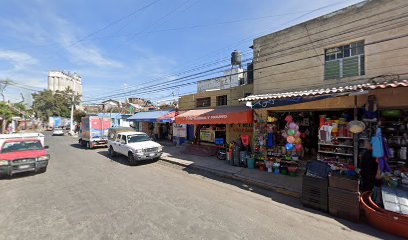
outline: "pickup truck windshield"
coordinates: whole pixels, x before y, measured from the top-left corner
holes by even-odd
[[[144,134],[139,134],[135,135],[132,135],[128,136],[128,143],[133,143],[138,142],[149,141],[149,139],[148,135]]]
[[[23,151],[37,150],[41,150],[43,149],[42,145],[40,141],[23,141],[19,142],[5,142],[2,148],[1,153],[7,153]]]

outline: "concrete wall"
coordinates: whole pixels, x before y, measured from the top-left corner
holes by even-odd
[[[310,89],[315,88],[325,88],[362,82],[379,75],[402,74],[401,79],[408,76],[401,73],[408,73],[408,37],[382,42],[386,39],[408,34],[408,0],[369,0],[295,26],[254,40],[254,94],[261,94]],[[365,75],[338,79],[324,80],[324,50],[330,48],[351,43],[362,40],[366,43],[364,47],[365,55]],[[396,79],[392,76],[379,78],[379,80],[390,79]]]
[[[182,96],[179,100],[179,110],[189,110],[197,108],[196,105],[196,100],[199,98],[211,97],[211,107],[217,107],[216,102],[217,96],[227,95],[227,106],[235,106],[244,105],[245,103],[238,102],[238,99],[243,98],[246,93],[253,93],[253,84],[244,85],[232,88],[223,90],[212,91],[208,91]]]

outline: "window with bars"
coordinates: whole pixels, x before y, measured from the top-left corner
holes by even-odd
[[[196,107],[207,107],[211,106],[211,98],[209,97],[205,97],[207,98],[198,98],[196,101]]]
[[[364,45],[364,41],[358,41],[350,44],[332,48],[329,49],[325,49],[325,59],[324,78],[325,80],[342,78],[345,77],[360,76],[365,75],[365,68]]]
[[[223,95],[221,96],[217,96],[217,106],[220,106],[227,105],[227,95]]]

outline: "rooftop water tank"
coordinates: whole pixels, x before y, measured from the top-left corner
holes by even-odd
[[[231,65],[241,65],[242,61],[242,55],[240,51],[236,50],[234,50],[231,54]]]

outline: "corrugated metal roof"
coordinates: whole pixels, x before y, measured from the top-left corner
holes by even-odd
[[[129,121],[148,122],[156,122],[158,118],[163,116],[167,114],[172,111],[166,110],[168,111],[155,111],[139,112],[135,114],[127,119]]]
[[[268,94],[255,95],[251,95],[245,98],[238,99],[240,101],[251,101],[271,99],[289,98],[294,97],[315,96],[329,94],[346,93],[350,93],[367,90],[372,90],[380,88],[382,89],[387,88],[408,87],[408,80],[401,80],[403,81],[398,81],[375,83],[369,83],[352,85],[341,87],[322,89],[314,89],[310,90],[289,92]]]

